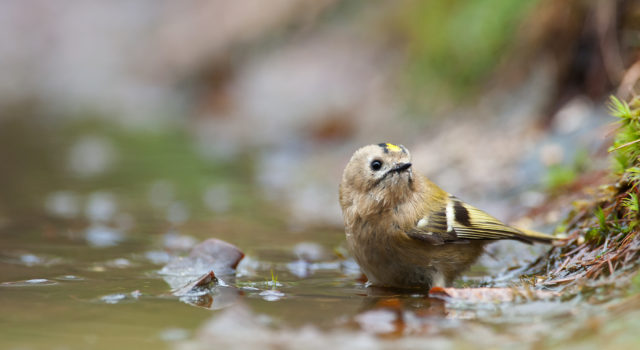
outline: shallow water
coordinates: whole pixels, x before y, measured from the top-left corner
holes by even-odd
[[[101,141],[61,142],[28,128],[10,141],[12,148],[1,148],[0,154],[27,157],[32,151],[45,160],[29,165],[17,163],[4,174],[0,210],[0,347],[8,349],[125,348],[241,348],[260,347],[283,348],[413,348],[428,345],[434,348],[525,348],[548,347],[627,348],[640,345],[635,329],[640,320],[637,296],[621,292],[595,291],[596,298],[555,296],[545,299],[524,295],[508,301],[475,297],[447,299],[429,298],[424,291],[399,291],[368,288],[359,280],[360,274],[354,262],[342,257],[344,237],[340,227],[300,229],[289,224],[275,202],[265,202],[253,186],[244,164],[210,164],[189,154],[182,138],[163,135],[130,136],[113,133]],[[172,256],[184,256],[194,244],[213,237],[235,244],[246,254],[234,278],[220,277],[229,285],[214,287],[209,294],[194,298],[173,296],[171,284],[160,271]],[[524,286],[513,266],[533,259],[537,251],[521,244],[504,242],[491,247],[494,258],[486,258],[458,283],[459,287],[491,286],[504,287]],[[90,175],[73,173],[75,166],[81,167],[87,161],[98,173]],[[71,172],[57,161],[66,151],[72,156]],[[90,157],[73,147],[89,147]],[[498,297],[504,296],[504,290],[494,293]]]
[[[53,225],[44,230],[38,229],[3,228],[0,255],[0,304],[2,310],[0,336],[4,348],[39,348],[76,347],[113,348],[119,346],[142,348],[156,348],[190,335],[201,323],[217,312],[182,302],[170,292],[171,288],[158,273],[164,258],[160,235],[133,234],[114,247],[96,248],[89,245],[80,232],[73,232],[63,225]],[[264,247],[258,244],[243,246],[244,250],[254,252],[246,259],[254,261],[250,275],[237,278],[238,287],[214,296],[213,308],[223,308],[237,302],[246,303],[254,312],[269,314],[289,325],[312,324],[327,327],[332,326],[337,316],[353,314],[359,309],[358,294],[364,293],[364,287],[351,276],[344,275],[338,261],[327,261],[324,265],[314,266],[300,261],[296,264],[318,269],[308,278],[300,278],[289,272],[285,262],[288,255],[295,264],[291,250]],[[277,277],[278,281],[274,290],[271,281],[271,269]],[[329,236],[339,240],[340,232],[332,232]],[[305,234],[296,234],[296,239],[302,239]],[[154,263],[150,258],[161,260]],[[295,271],[305,270],[298,267]]]
[[[464,348],[478,343],[484,346],[525,348],[538,346],[602,344],[605,339],[619,345],[639,344],[630,326],[640,322],[640,315],[631,308],[615,315],[605,308],[576,298],[563,302],[558,297],[547,300],[520,298],[513,302],[456,299],[446,301],[430,298],[420,292],[394,291],[368,288],[358,280],[358,273],[352,262],[337,259],[331,249],[341,243],[342,231],[330,230],[289,233],[278,230],[269,231],[269,242],[236,237],[248,255],[238,269],[238,276],[229,287],[217,287],[205,298],[186,300],[171,294],[171,287],[158,273],[175,247],[168,245],[166,235],[131,231],[122,242],[110,247],[92,247],[83,234],[86,229],[59,222],[47,224],[46,228],[4,227],[1,232],[2,246],[0,253],[0,306],[2,310],[0,333],[3,349],[40,348],[144,348],[203,347],[214,345],[238,347],[255,346],[257,342],[269,347],[280,347],[283,338],[292,341],[284,347],[304,346],[305,341],[316,342],[318,346],[330,346],[344,337],[353,341],[336,348],[376,344],[382,348],[407,347],[428,343],[440,348]],[[319,260],[307,263],[297,257],[313,255],[314,249]],[[297,246],[294,242],[311,242],[321,234],[320,243]],[[219,321],[235,330],[220,330],[220,326]],[[235,237],[220,237],[233,242]],[[626,321],[613,321],[620,317]]]

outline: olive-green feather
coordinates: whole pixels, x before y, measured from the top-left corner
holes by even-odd
[[[521,230],[508,226],[485,212],[459,200],[455,197],[451,197],[446,207],[432,213],[416,222],[415,228],[406,233],[411,237],[436,244],[463,242],[467,240],[489,240],[510,239],[517,240],[527,243],[552,241],[554,238],[545,234],[527,230]]]

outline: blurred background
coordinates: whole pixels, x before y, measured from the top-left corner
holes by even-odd
[[[366,144],[384,142],[402,143],[412,151],[415,166],[447,190],[503,219],[513,221],[577,179],[580,173],[597,163],[592,156],[605,149],[608,118],[603,102],[610,94],[629,95],[640,68],[636,62],[640,45],[640,4],[636,1],[520,1],[498,0],[474,1],[304,1],[298,0],[250,1],[55,1],[0,2],[0,196],[0,225],[33,224],[58,220],[97,222],[123,231],[145,223],[169,228],[233,214],[249,220],[279,220],[291,232],[317,226],[341,227],[337,188],[343,167],[355,149]],[[537,225],[558,221],[557,215],[546,215]]]

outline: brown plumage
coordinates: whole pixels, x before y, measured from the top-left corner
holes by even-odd
[[[410,154],[404,146],[383,143],[363,147],[356,151],[345,168],[340,186],[340,201],[345,225],[348,248],[371,283],[375,285],[399,287],[417,287],[448,286],[482,254],[485,245],[496,239],[515,239],[526,243],[539,242],[551,242],[554,238],[541,233],[509,227],[486,213],[455,198],[423,176],[412,171]]]

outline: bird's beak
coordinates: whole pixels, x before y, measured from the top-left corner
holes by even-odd
[[[396,172],[401,172],[406,170],[410,168],[412,165],[412,163],[408,162],[406,163],[397,163],[395,167],[390,170]]]

